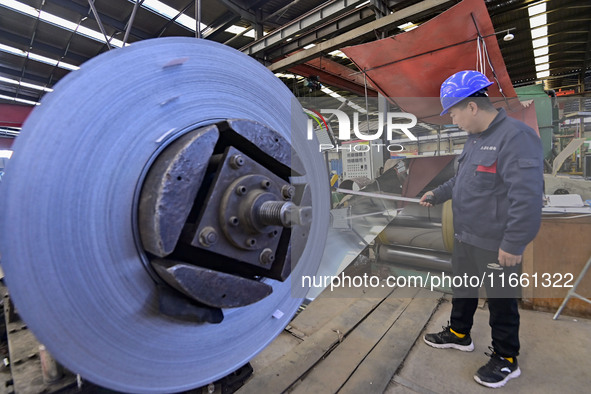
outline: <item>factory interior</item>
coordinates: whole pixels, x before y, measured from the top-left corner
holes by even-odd
[[[373,393],[380,394],[491,393],[491,387],[513,393],[587,393],[591,382],[591,26],[590,0],[0,0],[0,300],[0,394],[73,393]],[[456,333],[458,261],[463,245],[499,254],[487,269],[503,271],[505,253],[517,258],[517,274],[494,273],[463,277],[478,301],[471,330]],[[492,275],[518,309],[519,352],[501,354]],[[457,109],[476,95],[488,95],[496,120],[476,132],[464,123]],[[443,87],[473,83],[453,76],[480,75],[486,82],[450,103]],[[481,367],[489,359],[511,364],[498,381],[481,383]],[[512,125],[534,139],[486,143],[500,134],[494,122]],[[502,250],[526,221],[536,230],[516,252]],[[456,341],[473,340],[471,350],[433,343],[428,335],[442,329]],[[502,245],[481,249],[480,237],[464,238],[464,228],[496,236]],[[468,201],[472,192],[493,203],[480,207]],[[453,187],[453,198],[440,196]]]

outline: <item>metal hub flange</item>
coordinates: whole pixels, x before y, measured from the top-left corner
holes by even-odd
[[[165,282],[179,292],[179,301],[217,308],[239,307],[256,302],[271,293],[273,288],[260,279],[266,277],[283,281],[289,276],[292,268],[305,245],[311,221],[311,209],[306,197],[306,185],[291,186],[289,177],[303,175],[303,167],[284,138],[272,130],[258,123],[246,120],[230,120],[189,132],[170,144],[156,159],[148,172],[140,195],[139,214],[139,232],[153,271]],[[292,246],[292,231],[298,237]]]

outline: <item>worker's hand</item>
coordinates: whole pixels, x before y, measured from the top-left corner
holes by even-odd
[[[522,259],[522,255],[514,255],[507,252],[499,248],[498,259],[500,265],[502,266],[511,267],[521,263]]]
[[[428,191],[422,196],[419,202],[420,205],[427,207],[431,207],[434,205],[430,202],[427,202],[427,200],[430,196],[432,201],[433,201],[435,197],[433,192],[432,191]]]

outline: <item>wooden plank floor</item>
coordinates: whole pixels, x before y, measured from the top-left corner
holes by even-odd
[[[403,362],[414,343],[436,308],[443,294],[416,288],[376,288],[372,289],[337,289],[331,292],[324,292],[293,320],[287,328],[260,354],[251,361],[254,371],[252,378],[239,390],[239,394],[258,393],[383,393],[389,382]]]

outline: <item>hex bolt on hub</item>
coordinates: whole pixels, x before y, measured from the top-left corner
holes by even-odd
[[[269,265],[273,263],[275,259],[274,253],[271,249],[267,248],[265,248],[261,253],[259,257],[261,264],[265,265]]]
[[[237,154],[231,157],[229,163],[232,168],[237,169],[243,166],[245,162],[243,157],[241,155]]]
[[[218,237],[217,233],[214,228],[210,227],[206,227],[200,232],[199,239],[200,243],[204,246],[208,247],[216,243],[218,239]]]
[[[283,185],[281,192],[282,192],[282,196],[287,200],[291,200],[294,196],[295,194],[295,190],[294,186],[290,185],[285,185],[284,187]]]

